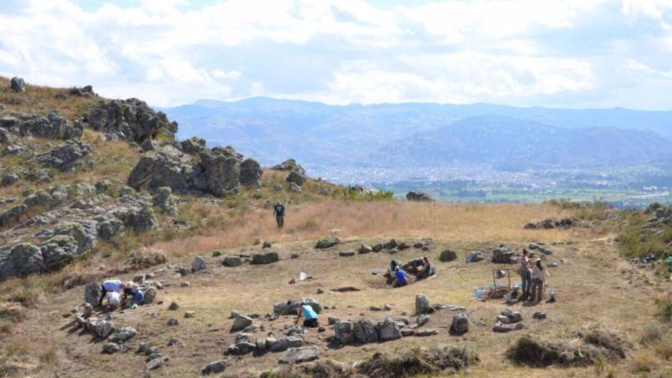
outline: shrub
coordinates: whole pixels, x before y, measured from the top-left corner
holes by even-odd
[[[666,333],[653,347],[657,354],[662,358],[668,360],[672,358],[672,335]]]
[[[641,337],[640,342],[645,345],[652,345],[659,342],[665,334],[665,330],[663,329],[661,325],[653,323],[654,324],[649,324],[644,328],[643,333]]]
[[[660,299],[657,301],[658,309],[657,315],[660,316],[661,320],[666,323],[672,322],[672,298],[667,298],[663,299]]]
[[[632,361],[632,368],[633,372],[638,373],[649,373],[658,368],[658,362],[652,354],[645,351],[641,351],[635,355]]]

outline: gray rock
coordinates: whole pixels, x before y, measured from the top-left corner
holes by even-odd
[[[196,312],[194,311],[186,311],[184,315],[184,318],[194,318],[196,314]]]
[[[358,250],[358,253],[361,254],[366,254],[371,252],[374,250],[371,248],[372,247],[365,244],[362,244]]]
[[[207,262],[204,258],[200,256],[196,256],[192,262],[192,272],[196,272],[207,269]]]
[[[301,174],[305,174],[305,171],[303,167],[297,163],[295,159],[288,159],[282,163],[272,167],[273,170],[290,171],[295,171]]]
[[[473,252],[472,252],[468,255],[466,260],[468,263],[472,263],[482,261],[486,259],[486,257],[485,252],[481,251],[475,251]]]
[[[242,260],[240,257],[234,256],[226,256],[222,261],[222,265],[229,267],[236,267],[242,265]]]
[[[174,318],[170,318],[167,322],[167,325],[170,326],[175,326],[179,325],[179,321],[178,320]]]
[[[418,316],[416,322],[417,322],[417,326],[420,327],[424,325],[429,322],[431,318],[429,315],[423,314]]]
[[[253,254],[251,263],[256,265],[259,264],[267,264],[274,263],[279,261],[279,257],[277,253],[275,252],[267,252],[269,253],[259,254]]]
[[[414,336],[415,332],[414,330],[410,329],[402,329],[401,332],[402,337],[407,337]]]
[[[289,183],[294,183],[300,187],[306,182],[307,178],[304,174],[297,171],[293,171],[287,176],[286,181]]]
[[[313,361],[319,358],[319,352],[316,346],[309,346],[311,347],[292,348],[287,350],[280,359],[279,362],[281,364],[298,364]]]
[[[98,338],[102,339],[106,339],[115,329],[115,324],[110,321],[98,321],[90,323],[94,333]]]
[[[498,322],[493,328],[493,331],[499,333],[505,333],[516,330],[520,330],[524,328],[525,327],[521,324],[503,324]]]
[[[438,334],[438,331],[433,329],[424,329],[422,330],[415,330],[413,335],[417,337],[422,337],[433,336]]]
[[[338,321],[334,326],[335,336],[338,341],[342,344],[351,344],[354,340],[354,327],[352,322],[346,321]]]
[[[0,181],[0,185],[4,187],[10,186],[16,183],[20,180],[19,176],[15,173],[8,173],[2,177],[2,180]]]
[[[127,228],[129,228],[139,233],[159,228],[159,223],[152,208],[148,204],[144,204],[141,208],[130,208],[115,214],[115,216],[119,217]]]
[[[382,342],[384,342],[398,339],[402,337],[402,334],[399,327],[393,319],[387,316],[383,322],[379,324],[378,328],[379,340]]]
[[[289,185],[289,191],[293,193],[300,194],[302,193],[302,190],[300,186],[293,182],[290,182]]]
[[[118,344],[114,343],[108,343],[102,346],[102,353],[107,354],[113,354],[119,351],[121,348]]]
[[[520,312],[512,311],[511,309],[507,308],[506,310],[501,313],[501,315],[506,317],[509,318],[510,322],[513,323],[517,323],[523,320],[522,314]]]
[[[418,294],[416,295],[415,306],[416,314],[418,315],[432,312],[432,308],[431,308],[429,300],[426,295],[422,294]]]
[[[422,192],[411,191],[407,193],[406,197],[408,201],[412,201],[427,202],[433,201],[433,200],[429,194]]]
[[[157,193],[153,200],[154,206],[158,208],[161,213],[172,216],[177,216],[179,212],[178,213],[177,203],[174,196],[172,194],[172,189],[169,187],[162,187],[157,189]]]
[[[13,92],[23,92],[26,90],[26,86],[27,86],[23,78],[17,77],[12,77],[10,83],[10,90]]]
[[[91,151],[91,147],[78,141],[72,140],[67,140],[65,144],[54,148],[47,152],[37,156],[37,159],[44,167],[57,169],[63,172],[69,172],[80,166],[85,164],[85,158]]]
[[[193,137],[188,139],[181,142],[180,145],[180,149],[185,153],[191,155],[197,155],[207,150],[206,145],[206,140],[201,138]]]
[[[248,187],[260,187],[260,184],[259,180],[263,173],[259,164],[259,163],[252,159],[248,158],[241,163],[240,168],[240,181],[241,185]]]
[[[493,251],[493,257],[492,261],[495,263],[504,264],[515,264],[518,262],[514,251],[504,246],[500,246]]]
[[[351,257],[355,255],[355,252],[353,251],[341,251],[340,253],[339,251],[339,256],[344,257]]]
[[[338,244],[339,244],[339,239],[335,237],[328,237],[326,238],[320,239],[315,246],[315,248],[320,249],[326,249],[334,246]]]
[[[160,134],[171,136],[177,131],[177,124],[169,122],[164,114],[160,112],[157,113],[144,102],[136,99],[129,99],[127,100],[107,100],[101,102],[87,113],[84,118],[84,122],[92,129],[105,133],[112,139],[123,139],[141,144],[147,139],[156,139]]]
[[[159,355],[154,358],[150,360],[146,363],[146,370],[149,371],[154,370],[160,367],[164,363],[170,360],[170,357],[166,355]]]
[[[109,341],[116,343],[122,343],[131,339],[137,334],[137,330],[132,327],[127,326],[121,327],[116,328],[113,334],[109,337]]]
[[[29,274],[45,272],[45,266],[41,249],[29,243],[21,243],[13,247],[8,251],[4,252],[0,252],[0,280],[5,280],[14,276],[24,276]]]
[[[0,127],[0,143],[8,143],[13,141],[14,140],[14,136],[8,131],[5,129]],[[1,122],[0,125],[1,127]]]
[[[547,318],[547,316],[546,312],[536,312],[533,314],[533,318],[535,319],[542,320]]]
[[[174,301],[169,305],[168,310],[173,311],[175,311],[179,309],[180,307],[178,303]]]
[[[457,253],[451,250],[443,250],[440,255],[439,260],[443,262],[449,262],[453,261],[457,259]]]
[[[378,342],[378,334],[374,325],[369,319],[362,319],[357,322],[353,324],[353,328],[354,336],[356,341],[364,344],[369,343]]]
[[[102,292],[102,288],[100,283],[96,282],[89,282],[85,287],[84,302],[88,304],[93,306],[97,306],[99,302]]]
[[[252,325],[253,321],[251,318],[244,316],[238,316],[234,321],[234,322],[230,330],[231,334],[242,330],[251,325]]]
[[[125,232],[125,228],[124,223],[120,220],[114,217],[110,217],[108,218],[103,218],[103,220],[98,222],[97,228],[98,230],[98,236],[102,239],[107,241],[111,240]]]
[[[92,86],[88,85],[87,86],[81,87],[74,87],[69,90],[67,94],[78,97],[91,97],[98,96],[93,91],[93,90]]]
[[[328,317],[328,325],[331,325],[329,326],[336,324],[339,320],[338,318],[330,317]]]
[[[288,336],[286,337],[282,337],[268,344],[268,349],[272,352],[280,352],[285,351],[290,348],[297,348],[303,346],[303,341],[301,337],[295,336]]]
[[[219,360],[214,362],[210,363],[203,367],[200,374],[203,376],[213,374],[220,373],[224,372],[227,366],[227,361],[225,360]]]
[[[455,333],[456,334],[463,334],[469,331],[469,323],[468,318],[466,314],[459,314],[454,316],[453,317],[451,328],[451,332]]]

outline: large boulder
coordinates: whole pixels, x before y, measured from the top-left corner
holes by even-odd
[[[192,155],[197,155],[206,150],[206,140],[201,138],[193,137],[180,142],[180,148],[184,153]]]
[[[411,191],[407,193],[406,197],[408,201],[428,202],[433,201],[432,197],[429,194],[422,192]]]
[[[455,333],[456,334],[463,334],[469,331],[469,323],[468,318],[466,314],[459,314],[454,316],[453,317],[451,328],[451,332]]]
[[[300,187],[306,182],[307,178],[305,175],[296,171],[293,171],[287,176],[286,181],[291,184],[292,182]]]
[[[319,349],[315,346],[309,346],[311,347],[292,348],[287,350],[279,360],[279,364],[298,364],[313,361],[319,358]]]
[[[296,336],[285,336],[277,339],[271,342],[267,343],[267,348],[272,352],[281,352],[285,351],[290,348],[295,348],[303,346],[303,338]]]
[[[127,326],[122,327],[117,327],[114,332],[109,338],[108,341],[116,343],[122,343],[133,338],[137,334],[137,330],[135,328]]]
[[[342,344],[351,344],[354,340],[354,326],[352,322],[346,321],[337,321],[334,326],[334,330],[336,339]]]
[[[260,185],[259,179],[262,177],[263,172],[258,162],[252,159],[248,158],[241,163],[240,170],[240,181],[241,185],[248,187],[259,187]]]
[[[416,313],[417,315],[424,314],[432,312],[432,309],[430,305],[430,302],[427,296],[423,294],[417,294],[416,296],[415,305]]]
[[[238,316],[234,321],[234,322],[230,330],[231,333],[233,333],[244,330],[248,326],[252,325],[253,321],[251,318],[244,316]]]
[[[378,325],[378,335],[379,333],[378,339],[382,342],[394,340],[401,338],[402,336],[400,329],[397,323],[391,318],[387,317],[383,322]]]
[[[45,272],[45,266],[41,249],[32,244],[26,243],[21,243],[9,249],[0,249],[0,281],[15,276],[24,276],[29,274]]]
[[[288,159],[282,163],[272,167],[273,170],[290,171],[294,171],[300,174],[305,174],[305,170],[301,165],[297,164],[296,160],[294,159]]]
[[[143,232],[158,228],[159,228],[159,223],[151,206],[146,204],[139,208],[125,208],[114,214],[123,222],[125,227],[133,230],[136,232]]]
[[[200,256],[196,256],[192,262],[192,272],[196,272],[207,269],[207,262],[204,258]]]
[[[327,237],[322,239],[321,239],[316,243],[315,248],[320,249],[326,249],[334,246],[338,244],[339,244],[339,239],[336,237]]]
[[[514,251],[509,248],[505,246],[501,246],[493,250],[493,255],[492,262],[502,264],[517,264],[517,259]]]
[[[53,168],[65,172],[69,172],[86,163],[85,157],[91,152],[91,147],[78,141],[72,140],[68,140],[65,144],[54,148],[47,152],[37,156],[37,160],[44,166],[48,168]]]
[[[451,250],[445,250],[441,252],[439,259],[442,262],[449,262],[453,261],[457,259],[457,253]]]
[[[23,78],[17,77],[12,77],[10,83],[10,90],[13,92],[23,92],[26,90],[26,86],[27,86]]]
[[[200,374],[203,376],[213,374],[220,373],[224,372],[227,366],[227,361],[225,360],[219,360],[214,362],[210,363],[203,367]]]
[[[368,319],[362,319],[353,324],[353,329],[355,340],[359,342],[364,344],[369,343],[373,343],[378,341],[378,333],[373,323]]]
[[[98,235],[101,239],[109,241],[122,234],[125,230],[125,226],[123,222],[115,217],[103,217],[98,219],[97,230],[98,228]]]
[[[102,287],[100,283],[96,282],[89,282],[85,287],[84,301],[89,304],[93,306],[97,306],[99,302],[102,292]]]
[[[35,114],[21,114],[16,117],[12,127],[17,133],[23,137],[30,137],[28,136],[50,139],[67,140],[83,136],[83,126],[78,123],[72,124],[65,118],[60,116],[57,111],[51,111],[46,117]]]
[[[269,253],[257,254],[253,254],[252,257],[252,262],[250,263],[257,265],[274,263],[279,261],[279,257],[277,253],[275,252],[267,252]]]
[[[129,99],[125,100],[112,100],[102,101],[88,112],[84,118],[84,122],[91,128],[97,131],[103,132],[113,139],[119,139],[131,141],[141,144],[147,139],[154,139],[162,134],[172,136],[177,130],[177,124],[174,122],[169,122],[165,115],[160,112],[156,112],[144,102],[137,99]]]

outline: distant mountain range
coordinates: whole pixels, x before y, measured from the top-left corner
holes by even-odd
[[[516,170],[553,167],[580,168],[633,165],[650,162],[669,161],[672,132],[672,111],[638,111],[622,109],[576,110],[537,108],[519,108],[484,104],[462,105],[447,105],[418,103],[334,106],[303,101],[252,98],[235,102],[202,100],[192,104],[162,110],[179,123],[178,137],[183,138],[199,135],[213,145],[232,145],[242,153],[259,159],[263,165],[272,165],[292,156],[308,167],[356,166],[381,167],[443,166],[466,163],[488,164],[500,170]]]

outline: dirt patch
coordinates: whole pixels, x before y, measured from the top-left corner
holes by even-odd
[[[507,357],[515,363],[532,367],[547,367],[553,365],[565,367],[584,366],[591,365],[599,361],[613,361],[626,358],[633,346],[625,337],[613,331],[601,327],[593,326],[581,330],[576,333],[577,338],[572,340],[554,341],[543,341],[526,335],[520,338],[507,352]]]
[[[354,287],[342,287],[340,288],[332,289],[332,291],[337,292],[343,293],[348,292],[357,292],[362,290]]]

